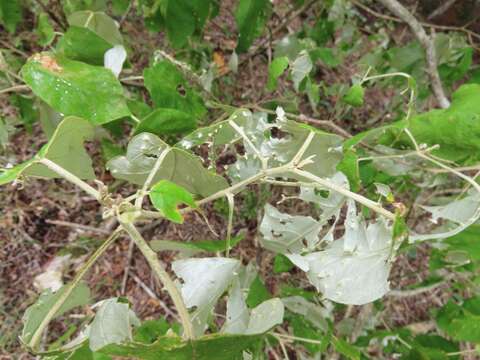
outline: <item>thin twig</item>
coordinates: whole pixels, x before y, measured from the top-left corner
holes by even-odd
[[[131,271],[129,271],[130,274],[133,280],[147,293],[150,297],[158,302],[167,315],[171,316],[173,318],[178,321],[179,321],[179,316],[174,312],[169,309],[168,305],[164,302],[155,294],[153,290],[146,285],[140,278]]]
[[[323,128],[328,128],[334,131],[339,135],[345,138],[350,138],[353,136],[342,128],[334,123],[333,121],[329,120],[323,120],[315,119],[309,116],[302,114],[285,113],[286,116],[292,119],[305,123],[317,126]],[[272,110],[264,108],[260,106],[256,105],[248,105],[245,107],[249,107],[269,114],[276,114],[276,112]]]
[[[26,91],[30,90],[30,87],[26,85],[14,85],[16,86],[7,87],[9,88],[0,89],[0,94],[2,94],[12,92]]]
[[[431,86],[439,104],[443,108],[449,108],[450,103],[445,94],[443,88],[438,71],[435,46],[432,38],[428,36],[424,29],[417,19],[401,4],[396,0],[379,0],[382,4],[398,17],[410,26],[410,27],[425,51],[427,67],[427,72],[431,81]]]
[[[423,22],[419,22],[421,26],[427,27],[432,29],[454,31],[463,32],[470,36],[480,40],[480,35],[466,28],[469,24],[462,27],[451,26],[445,25],[440,25],[429,23]],[[401,19],[391,16],[380,13],[372,9],[356,0],[350,0],[354,5],[364,10],[374,16],[382,19],[399,23],[403,22]]]
[[[97,233],[109,235],[111,231],[104,229],[86,225],[75,223],[65,221],[57,220],[53,220],[47,219],[46,222],[47,223],[54,225],[68,227],[94,233]]]

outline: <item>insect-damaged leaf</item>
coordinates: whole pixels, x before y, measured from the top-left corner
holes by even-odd
[[[218,299],[230,285],[235,277],[240,266],[239,260],[227,258],[212,257],[214,258],[195,258],[183,260],[177,260],[172,263],[172,268],[176,275],[184,281],[181,290],[183,299],[187,308],[197,307],[191,317],[194,330],[197,336],[202,334],[205,330],[208,319],[212,312],[214,306]]]
[[[83,179],[93,179],[95,176],[92,166],[92,162],[88,154],[83,147],[83,141],[93,136],[93,126],[87,121],[83,119],[75,117],[66,117],[57,127],[54,133],[48,143],[44,145],[35,157],[10,169],[0,173],[0,186],[15,180],[20,176],[29,176],[45,178],[56,178],[60,176],[49,169],[44,165],[37,162],[43,158],[48,159],[80,178]]]
[[[41,294],[37,301],[27,309],[23,317],[24,326],[22,332],[21,339],[25,344],[29,343],[33,335],[51,308],[62,295],[66,289],[65,285],[57,291],[53,293],[49,290],[47,290]],[[57,312],[54,317],[58,317],[69,310],[79,306],[87,304],[90,300],[90,290],[85,284],[80,283],[73,291]]]
[[[102,67],[93,66],[81,62],[70,60],[62,56],[49,53],[40,53],[31,57],[22,69],[22,76],[24,80],[31,88],[33,92],[57,111],[67,116],[72,115],[84,118],[96,125],[104,124],[122,117],[129,116],[130,112],[126,104],[122,87],[111,71]]]
[[[209,360],[242,359],[242,352],[250,347],[259,343],[262,339],[262,335],[238,335],[218,334],[218,333],[200,337],[194,340],[184,341],[179,337],[175,336],[165,336],[158,338],[153,344],[147,344],[134,342],[122,344],[113,344],[101,349],[100,353],[105,354],[145,360],[172,359],[179,360]]]
[[[304,261],[298,264],[301,269],[307,272],[307,276],[310,281],[327,299],[344,304],[360,305],[377,300],[389,291],[389,285],[388,278],[390,270],[390,258],[393,250],[391,245],[392,237],[392,231],[383,221],[379,221],[366,227],[363,223],[354,218],[345,220],[356,223],[351,225],[361,231],[355,239],[347,238],[347,234],[344,238],[332,242],[325,250],[308,254],[303,257]],[[291,262],[297,263],[294,258],[290,257]]]
[[[180,71],[171,63],[167,61],[160,61],[151,67],[144,69],[144,83],[150,94],[154,103],[156,108],[164,108],[175,109],[190,114],[195,118],[201,118],[206,114],[206,110],[200,96],[190,87]]]
[[[410,242],[422,241],[432,239],[444,239],[456,235],[477,221],[480,217],[480,195],[475,192],[459,200],[455,199],[445,205],[435,206],[422,206],[422,208],[431,213],[433,222],[436,223],[438,219],[450,220],[452,223],[446,225],[438,231],[427,234],[412,234],[409,238]]]
[[[240,0],[235,11],[235,18],[239,34],[238,44],[236,51],[240,53],[246,52],[255,39],[257,37],[261,34],[267,20],[267,16],[270,9],[270,3],[266,0]]]
[[[173,146],[165,157],[152,182],[157,182],[163,179],[168,180],[187,189],[190,193],[206,196],[229,186],[224,178],[213,173],[204,168],[199,158],[185,151]],[[153,167],[159,155],[169,146],[156,136],[149,133],[142,133],[132,138],[127,147],[127,152],[125,156],[118,156],[110,160],[107,164],[107,168],[111,171],[113,176],[140,185],[144,183]]]
[[[244,296],[238,279],[235,279],[234,283],[230,292],[227,304],[226,322],[222,331],[225,333],[236,334],[261,334],[266,332],[275,326],[283,322],[284,310],[284,306],[281,300],[277,298],[270,299],[263,302],[250,311],[248,309],[246,305]]]
[[[167,219],[177,223],[183,223],[183,218],[178,209],[178,205],[182,204],[186,204],[194,208],[197,206],[193,198],[192,194],[183,188],[167,180],[161,180],[152,187],[150,191],[149,197],[156,209],[160,211]]]
[[[94,319],[89,327],[89,345],[91,350],[96,351],[110,344],[121,343],[132,340],[132,326],[136,326],[140,325],[139,320],[130,308],[128,303],[122,302],[117,298],[110,298],[112,299],[103,300],[100,304]]]
[[[196,118],[191,114],[177,109],[161,108],[157,108],[146,116],[137,126],[135,130],[136,133],[149,132],[158,135],[165,135],[185,133],[195,129],[196,125]]]
[[[275,207],[268,204],[265,207],[265,214],[259,229],[262,234],[261,242],[263,247],[274,252],[284,253],[300,253],[306,249],[313,250],[319,240],[318,236],[322,226],[321,224],[311,217],[303,216],[293,216],[279,212]]]

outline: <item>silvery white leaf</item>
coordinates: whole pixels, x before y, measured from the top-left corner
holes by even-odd
[[[275,326],[283,322],[284,312],[284,306],[281,300],[277,298],[272,298],[274,299],[267,300],[263,302],[252,310],[250,314],[250,319],[245,334],[261,334],[266,332]]]
[[[299,259],[290,259],[303,270],[307,269],[307,276],[310,281],[327,299],[344,304],[359,305],[374,301],[383,296],[389,289],[388,276],[390,272],[390,257],[396,249],[392,249],[392,230],[382,219],[376,223],[369,225],[366,230],[366,237],[357,243],[353,252],[345,250],[344,238],[335,241],[328,246],[324,250],[308,254]],[[360,222],[358,226],[365,227],[364,223]],[[304,263],[308,261],[308,267]]]
[[[217,257],[219,258],[195,258],[173,261],[172,268],[176,275],[184,281],[181,290],[183,299],[187,308],[197,307],[192,316],[192,320],[196,335],[202,335],[206,327],[206,322],[214,306],[218,299],[230,285],[235,277],[240,266],[240,262],[234,259]]]
[[[332,243],[323,251],[311,253],[305,256],[309,264],[309,270],[307,276],[312,284],[328,299],[337,302],[346,304],[359,305],[374,301],[384,295],[389,289],[388,279],[390,268],[390,258],[392,251],[391,245],[392,231],[382,219],[374,224],[370,224],[366,230],[366,241],[359,242],[353,252],[345,251],[345,246],[343,238]]]
[[[306,249],[313,250],[319,241],[318,235],[322,227],[321,224],[311,217],[303,216],[293,216],[279,212],[276,208],[266,203],[265,209],[265,213],[260,226],[260,231],[263,235],[261,239],[262,246],[269,250],[283,254],[292,253],[300,253]]]
[[[228,64],[228,67],[232,72],[237,73],[238,71],[238,56],[236,52],[234,50],[230,57]]]
[[[262,165],[259,159],[254,155],[250,155],[246,154],[245,157],[237,159],[237,161],[233,164],[228,167],[228,175],[234,184],[253,176],[257,174],[262,169]]]
[[[307,300],[303,297],[299,296],[292,296],[281,299],[286,308],[290,311],[304,316],[306,320],[307,320],[320,329],[326,331],[328,330],[328,323],[326,319],[330,318],[331,310],[325,308],[321,305],[315,304]]]
[[[295,90],[298,91],[301,83],[304,78],[309,74],[313,67],[313,65],[309,55],[304,49],[299,55],[293,62],[291,66],[291,73],[294,85]]]
[[[375,182],[374,184],[376,188],[376,192],[382,196],[386,198],[388,198],[390,195],[391,197],[392,192],[389,186],[381,183]]]
[[[318,186],[315,187],[305,186],[300,187],[300,192],[299,199],[317,204],[322,211],[321,220],[325,221],[329,220],[333,217],[338,217],[338,214],[345,202],[345,197],[340,193]],[[349,190],[349,183],[347,178],[342,172],[336,172],[329,180],[333,183]],[[319,194],[319,190],[324,190],[328,192],[328,196],[323,196]]]
[[[347,202],[347,213],[345,221],[344,249],[344,251],[348,252],[352,252],[359,246],[365,245],[367,241],[366,227],[362,216],[357,214],[355,201],[348,199]]]
[[[432,221],[436,223],[439,218],[461,223],[468,221],[476,212],[480,205],[480,197],[477,193],[473,195],[467,196],[459,200],[454,201],[442,206],[420,206],[425,210],[431,213],[432,217]]]
[[[452,221],[456,223],[455,227],[449,226],[445,226],[444,229],[439,232],[427,234],[411,234],[409,237],[409,242],[411,243],[419,241],[423,241],[433,239],[444,239],[455,235],[459,233],[469,226],[475,223],[480,217],[480,194],[473,193],[460,200],[453,201],[443,206],[422,206],[422,208],[432,213],[432,221],[436,222],[439,218]]]
[[[109,344],[121,343],[127,340],[132,340],[132,325],[138,326],[140,323],[138,319],[130,309],[128,304],[119,302],[117,298],[112,298],[103,301],[100,305],[94,319],[90,325],[89,338],[89,345],[91,350],[96,351]]]
[[[104,67],[111,70],[117,78],[121,72],[125,61],[127,57],[126,49],[121,45],[115,45],[114,47],[106,51],[104,55]]]
[[[227,303],[226,321],[222,330],[222,332],[230,334],[243,334],[247,330],[250,316],[245,300],[244,296],[239,279],[238,278],[234,280],[233,285],[230,291]]]

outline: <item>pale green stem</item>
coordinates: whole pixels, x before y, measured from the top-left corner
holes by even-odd
[[[117,228],[112,234],[94,253],[84,264],[72,281],[72,282],[68,284],[62,294],[49,310],[34,333],[29,343],[29,347],[35,350],[37,348],[44,330],[71,294],[90,268],[115,240],[120,232],[121,228]]]
[[[262,165],[263,170],[267,169],[268,161],[267,159],[262,156],[260,152],[255,146],[245,133],[242,128],[237,125],[232,119],[228,123],[244,140],[248,146],[252,149],[260,161]]]
[[[137,209],[141,209],[144,197],[145,196],[159,169],[164,160],[172,148],[168,147],[166,148],[165,148],[157,159],[144,184],[143,185],[142,189],[140,194],[135,201],[135,206]]]
[[[309,172],[300,169],[296,169],[291,172],[298,175],[311,180],[322,186],[332,190],[341,194],[356,201],[361,204],[369,208],[391,220],[394,221],[396,217],[394,214],[380,206],[379,204],[363,196],[353,192],[334,183],[326,179],[321,178]]]
[[[38,161],[65,179],[76,185],[100,202],[101,198],[100,192],[95,189],[91,186],[72,173],[50,160],[46,158],[43,158]]]
[[[184,337],[189,340],[194,338],[193,328],[188,311],[181,295],[177,287],[163,267],[158,258],[156,253],[153,251],[133,224],[129,223],[121,223],[121,225],[130,236],[140,250],[154,272],[169,294],[178,312],[184,331]]]
[[[228,220],[227,230],[226,247],[226,257],[229,257],[230,247],[231,241],[231,237],[233,225],[234,202],[234,195],[231,193],[226,193],[226,197],[228,202],[229,209]]]
[[[11,92],[14,92],[28,90],[30,89],[29,86],[25,85],[16,85],[14,86],[2,89],[0,89],[0,94]]]

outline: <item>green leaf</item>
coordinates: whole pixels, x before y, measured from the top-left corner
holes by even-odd
[[[14,95],[10,97],[11,103],[19,108],[22,123],[24,124],[27,131],[31,133],[33,128],[33,124],[37,121],[38,117],[38,113],[34,99],[20,95]]]
[[[168,135],[188,132],[195,129],[196,125],[196,120],[193,115],[177,109],[158,108],[142,119],[135,129],[135,133],[147,132],[159,135]]]
[[[42,147],[35,157],[10,169],[0,173],[0,186],[15,180],[20,176],[29,176],[45,178],[59,178],[57,174],[38,162],[42,158],[48,159],[82,179],[94,179],[95,175],[92,166],[92,162],[88,154],[83,147],[83,141],[93,136],[93,127],[86,120],[75,117],[67,117],[57,127],[52,137],[47,144]]]
[[[363,106],[364,100],[364,93],[365,91],[361,84],[353,84],[347,92],[343,97],[343,101],[347,104],[352,106],[357,107]]]
[[[104,62],[104,55],[106,51],[110,49],[112,45],[92,31],[87,28],[75,26],[70,26],[65,34],[60,40],[57,47],[67,58],[88,63],[94,65],[103,66]]]
[[[37,301],[26,310],[22,320],[24,325],[21,336],[22,342],[26,344],[29,343],[33,335],[50,309],[62,295],[66,288],[65,286],[64,286],[54,293],[48,290],[41,294]],[[90,290],[85,284],[80,283],[73,291],[68,298],[63,304],[55,315],[57,317],[73,308],[87,304],[90,300]]]
[[[68,17],[68,22],[70,26],[74,26],[87,28],[95,33],[109,43],[113,45],[118,45],[123,43],[123,40],[115,21],[103,12],[83,11],[79,11],[72,14]]]
[[[360,350],[346,341],[340,338],[333,337],[332,339],[332,343],[335,348],[335,350],[349,359],[356,360],[360,360],[361,358],[361,354]]]
[[[178,251],[186,253],[190,253],[194,254],[204,252],[209,252],[213,253],[221,251],[225,251],[227,246],[227,240],[204,240],[188,242],[184,242],[164,240],[151,240],[150,245],[154,251]],[[232,248],[242,240],[244,236],[242,235],[231,237],[230,242],[230,249]]]
[[[101,147],[102,156],[104,160],[108,162],[108,161],[117,156],[119,156],[123,153],[123,149],[119,146],[115,145],[111,140],[107,139],[102,139],[100,143]]]
[[[298,91],[300,90],[300,86],[302,82],[308,75],[313,68],[313,64],[308,52],[302,51],[299,55],[293,62],[291,66],[291,72],[292,78],[294,85],[295,90]]]
[[[294,264],[285,256],[281,254],[277,254],[274,259],[273,269],[274,273],[280,273],[289,272],[293,267],[294,269]]]
[[[167,108],[174,109],[188,113],[197,118],[203,117],[206,113],[206,109],[200,96],[190,87],[180,71],[171,63],[167,61],[162,61],[157,63],[153,66],[144,70],[144,83],[150,94],[154,103],[156,108]]]
[[[324,48],[320,47],[322,48],[317,48],[309,52],[310,56],[311,56],[312,62],[319,60],[328,67],[329,67],[333,68],[337,66],[341,63],[340,59],[339,59],[331,48]]]
[[[441,145],[438,150],[433,151],[433,154],[447,159],[460,161],[469,158],[478,159],[480,151],[480,123],[478,120],[480,116],[480,85],[476,84],[462,85],[452,96],[452,103],[448,109],[432,110],[428,112],[411,118],[407,126],[418,143],[425,143],[430,146],[437,144]],[[404,126],[405,122],[395,124],[399,127]],[[452,129],[452,124],[456,125]]]
[[[160,319],[150,320],[144,321],[135,331],[134,337],[134,341],[149,344],[155,342],[157,338],[166,334],[171,327],[169,323],[163,318],[158,318]]]
[[[172,336],[166,336],[158,338],[155,342],[151,344],[135,343],[135,342],[124,344],[112,344],[102,349],[101,352],[106,354],[146,360],[170,359],[175,360],[225,360],[227,359],[238,360],[242,359],[242,352],[250,347],[255,345],[261,341],[262,335],[239,335],[213,334],[184,342],[180,337]]]
[[[211,0],[195,0],[193,1],[168,1],[166,7],[166,12],[165,21],[168,38],[172,45],[177,48],[182,47],[187,43],[188,38],[192,36],[196,31],[200,33],[210,12]]]
[[[257,306],[271,298],[271,294],[265,286],[258,274],[253,281],[250,287],[246,301],[249,308],[253,308]]]
[[[121,302],[117,297],[101,301],[101,302],[94,319],[90,325],[88,338],[91,351],[96,351],[110,344],[118,344],[123,342],[132,340],[132,326],[140,324],[138,319],[130,308],[128,303]]]
[[[73,115],[82,117],[97,125],[106,123],[125,116],[129,116],[130,112],[125,102],[122,87],[111,71],[102,67],[93,66],[80,62],[74,61],[48,53],[40,53],[31,57],[22,69],[22,76],[24,80],[31,88],[33,92],[53,108],[66,116]]]
[[[229,186],[224,178],[211,172],[204,168],[199,158],[179,148],[173,147],[166,156],[153,180],[154,183],[162,180],[168,180],[178,185],[183,187],[190,192],[205,197],[210,195]],[[132,138],[127,148],[127,152],[125,156],[118,156],[109,161],[106,166],[111,172],[114,177],[126,180],[135,184],[142,185],[146,180],[156,161],[156,158],[169,146],[155,135],[148,133],[142,133]]]
[[[197,207],[192,194],[183,188],[167,180],[161,180],[152,187],[149,194],[150,199],[155,208],[161,212],[167,219],[177,223],[183,223],[183,217],[178,210],[178,205],[182,204],[186,204],[193,208]]]
[[[271,91],[275,90],[277,86],[277,80],[284,72],[287,69],[289,62],[288,58],[285,56],[277,58],[273,60],[269,66],[268,71],[268,76],[267,89]]]
[[[468,341],[476,343],[480,343],[480,297],[475,297],[465,300],[462,306],[450,301],[440,309],[436,317],[436,321],[439,328],[447,333],[452,338],[459,341]]]
[[[54,29],[50,23],[48,14],[42,12],[39,16],[36,31],[39,37],[39,44],[44,47],[48,45],[54,40],[55,36]]]
[[[0,23],[6,28],[9,33],[15,33],[17,25],[21,22],[22,18],[22,9],[21,4],[19,0],[2,0],[0,3]]]
[[[235,11],[235,18],[239,35],[237,49],[236,48],[237,53],[242,53],[247,51],[257,36],[260,36],[266,23],[268,14],[270,10],[270,4],[268,0],[240,0]]]
[[[344,156],[341,162],[337,166],[337,170],[342,172],[347,176],[352,192],[358,192],[361,187],[361,184],[359,168],[358,156],[355,151],[348,149],[344,151]]]

